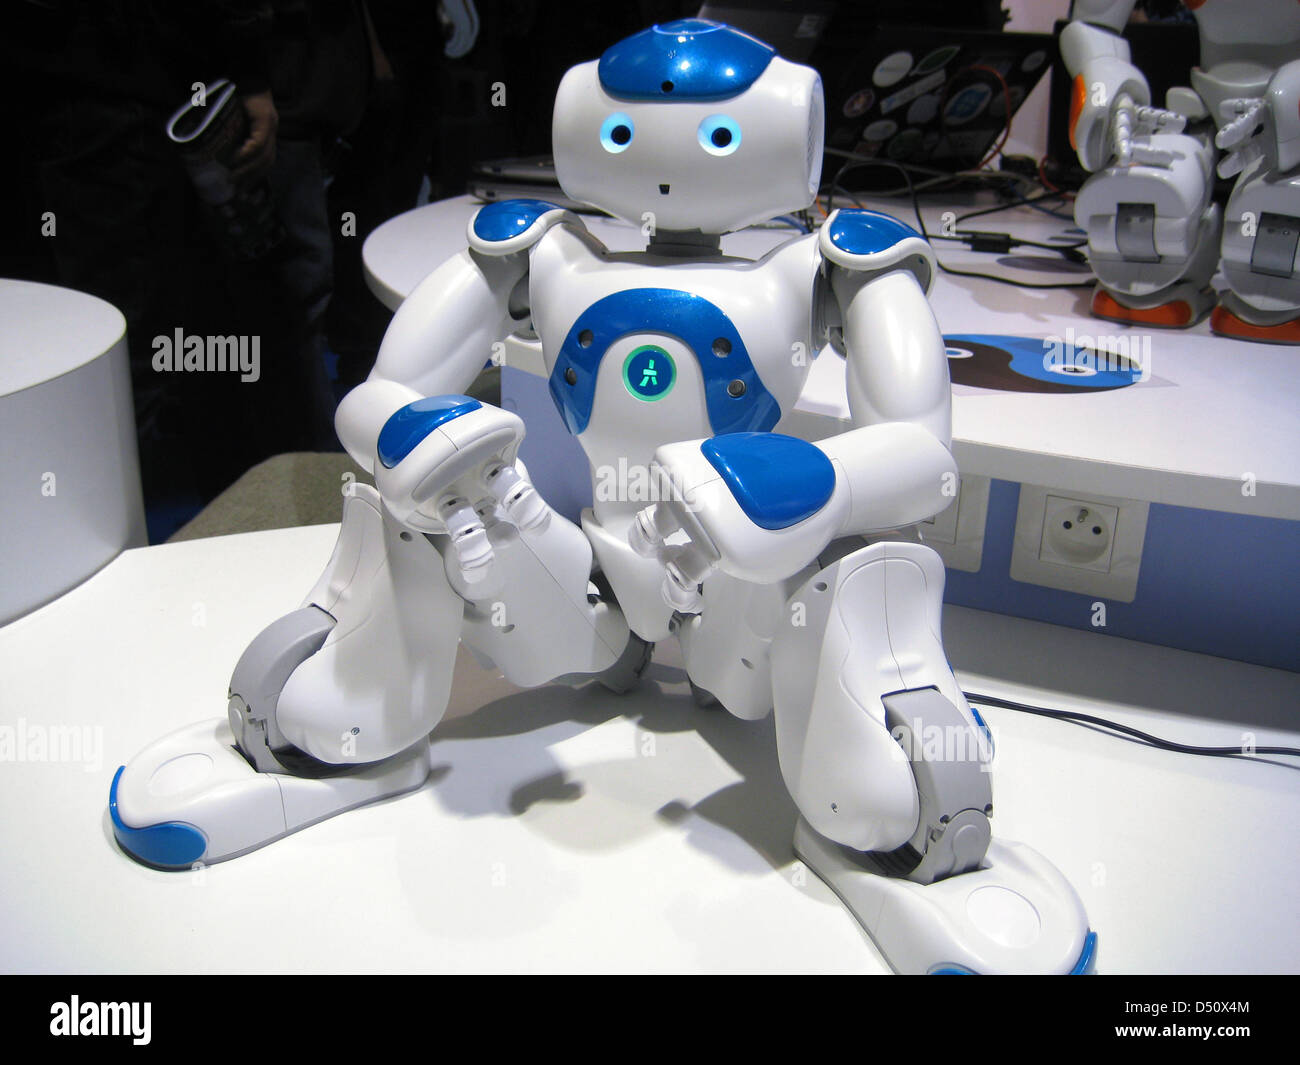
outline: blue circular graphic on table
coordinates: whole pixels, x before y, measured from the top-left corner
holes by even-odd
[[[623,377],[626,388],[632,395],[641,400],[651,402],[661,399],[673,388],[676,376],[675,364],[668,352],[661,347],[647,344],[639,346],[629,353],[623,364]]]

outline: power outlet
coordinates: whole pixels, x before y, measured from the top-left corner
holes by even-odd
[[[1115,530],[1118,522],[1119,508],[1098,503],[1089,503],[1062,496],[1048,495],[1039,556],[1041,561],[1105,573],[1110,572]]]
[[[976,573],[981,567],[991,482],[990,478],[976,475],[962,475],[959,480],[957,496],[945,510],[921,523],[918,528],[923,543],[935,550],[942,558],[946,567]]]
[[[1135,598],[1149,507],[1146,502],[1101,496],[1073,494],[1060,490],[1022,484],[1011,563],[1010,577],[1018,581],[1130,603]]]

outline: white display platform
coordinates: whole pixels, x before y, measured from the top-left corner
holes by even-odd
[[[792,858],[790,843],[795,814],[778,772],[771,721],[748,723],[693,706],[674,648],[663,643],[641,689],[621,698],[597,689],[516,690],[463,655],[448,714],[432,743],[433,780],[415,793],[327,821],[232,862],[186,874],[142,868],[116,848],[105,806],[115,768],[156,736],[192,721],[225,715],[226,682],[242,648],[267,622],[296,607],[329,556],[338,527],[318,526],[179,543],[126,552],[73,592],[0,631],[0,807],[7,813],[0,828],[0,969],[9,972],[404,972],[409,971],[882,972],[879,954],[826,887]],[[1100,972],[1300,972],[1300,859],[1292,842],[1300,808],[1298,759],[1230,761],[1169,754],[1054,721],[989,709],[998,745],[994,791],[996,832],[1031,844],[1055,862],[1077,887],[1098,934]],[[967,689],[1109,715],[1167,737],[1198,744],[1299,744],[1300,675],[951,607],[946,611],[946,645]],[[89,760],[16,760],[53,729],[89,729]]]
[[[80,582],[126,548],[146,543],[124,317],[109,303],[77,291],[26,281],[0,278],[0,494],[0,624],[44,604]]]

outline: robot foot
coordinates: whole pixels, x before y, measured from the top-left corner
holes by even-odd
[[[1163,290],[1153,299],[1135,300],[1131,297],[1120,297],[1099,284],[1094,291],[1091,306],[1093,316],[1129,324],[1137,324],[1160,328],[1185,328],[1195,324],[1211,311],[1215,301],[1213,289],[1200,288],[1189,282],[1182,282]]]
[[[905,974],[1080,974],[1091,970],[1095,955],[1096,933],[1089,931],[1083,905],[1067,880],[1042,855],[1023,845],[992,840],[979,869],[924,885],[884,874],[869,856],[856,853],[819,835],[800,817],[794,840],[795,853],[834,891],[863,926],[893,969]]]
[[[1300,314],[1291,311],[1269,314],[1251,308],[1229,291],[1224,293],[1220,304],[1215,308],[1211,317],[1211,328],[1217,334],[1255,342],[1294,345],[1300,344]]]
[[[427,738],[383,761],[354,767],[336,775],[305,777],[257,771],[238,750],[228,720],[213,720],[177,730],[152,744],[116,772],[110,789],[109,808],[115,837],[125,852],[147,865],[170,870],[187,869],[235,857],[339,813],[420,787],[430,773]]]

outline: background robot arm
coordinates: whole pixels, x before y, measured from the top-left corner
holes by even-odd
[[[1288,173],[1300,165],[1300,77],[1300,59],[1280,67],[1273,75],[1263,97],[1230,99],[1222,103],[1223,118],[1230,119],[1218,132],[1215,144],[1229,153],[1219,163],[1218,171],[1221,177],[1231,177],[1245,170],[1258,160],[1264,159],[1269,168],[1281,173]]]
[[[1073,79],[1070,118],[1070,141],[1085,169],[1096,171],[1112,161],[1124,166],[1134,162],[1167,166],[1166,153],[1143,144],[1141,138],[1154,132],[1180,132],[1185,122],[1182,116],[1151,105],[1150,88],[1143,74],[1130,62],[1130,48],[1121,35],[1136,0],[1077,0],[1074,7],[1075,18],[1061,33],[1061,53],[1066,66]]]

